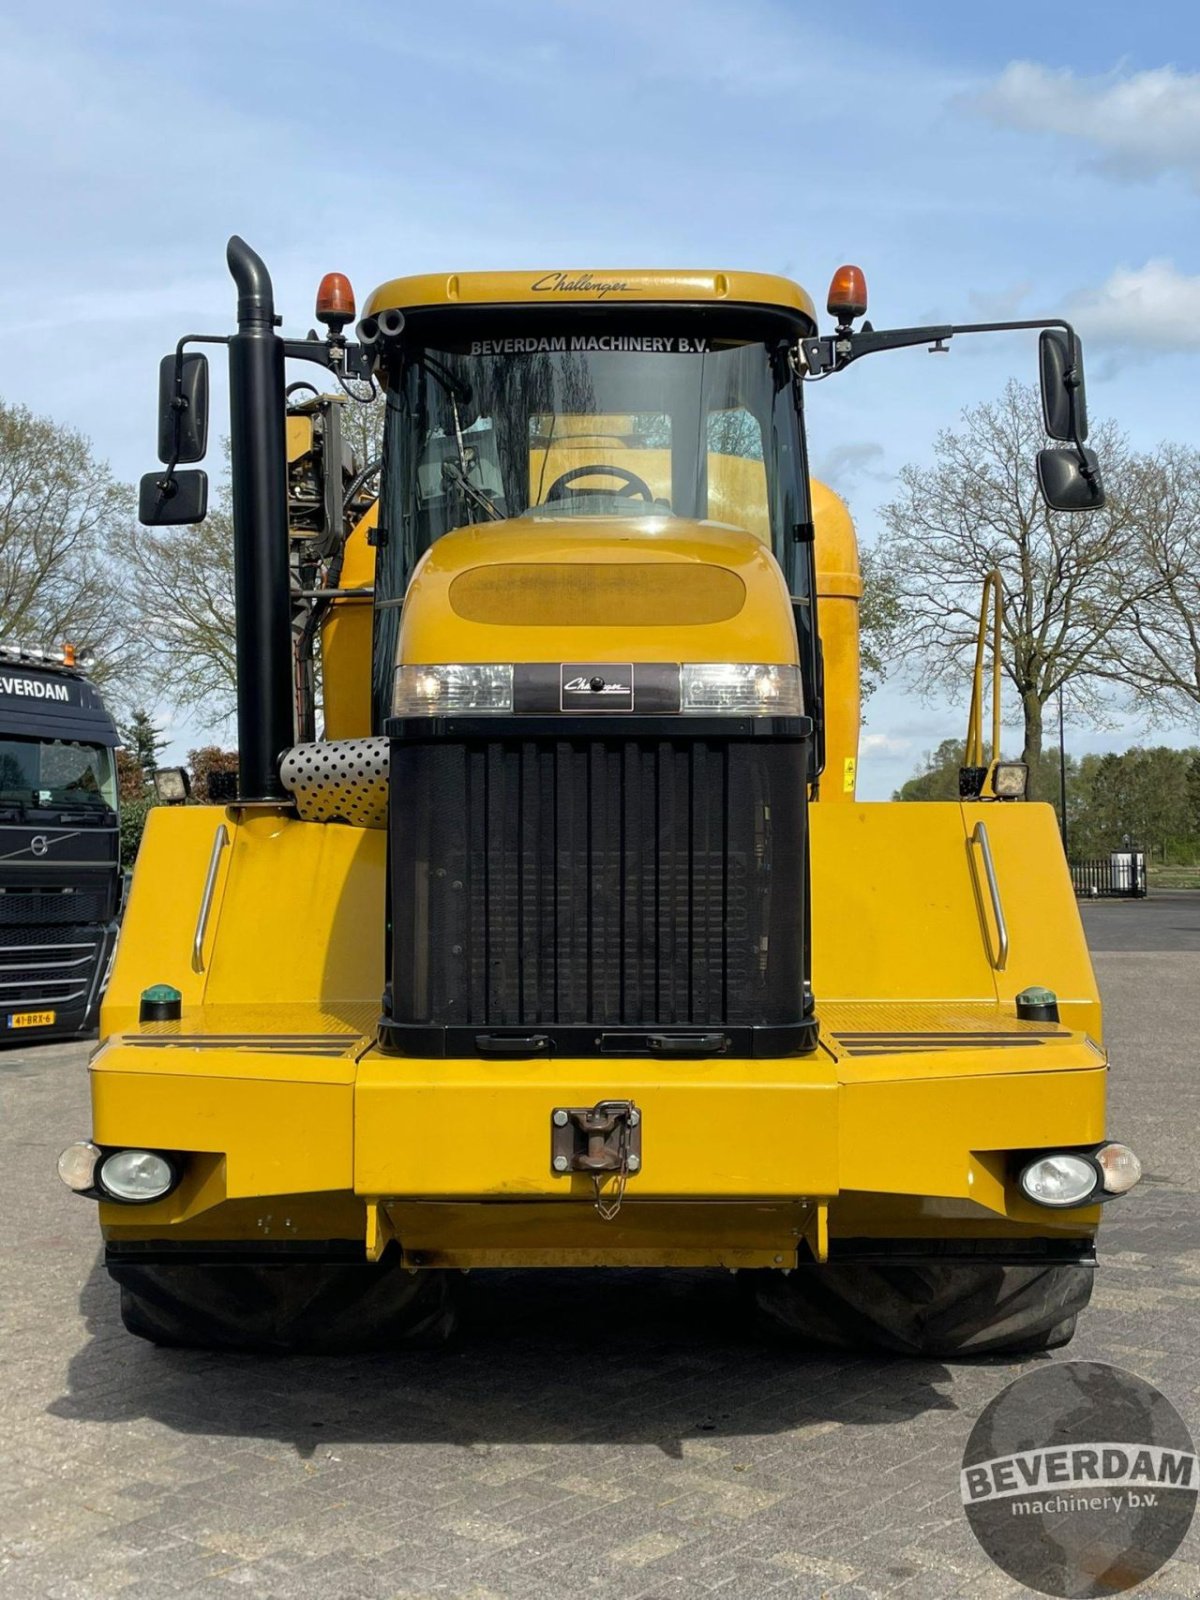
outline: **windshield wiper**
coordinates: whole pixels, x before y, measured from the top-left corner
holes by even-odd
[[[440,384],[449,399],[454,426],[454,435],[459,461],[458,468],[451,463],[443,463],[442,473],[443,483],[458,488],[469,504],[484,512],[491,520],[504,521],[504,516],[485,492],[469,481],[470,466],[460,416],[459,405],[469,403],[472,397],[471,387],[442,363],[425,352],[420,361],[425,370]]]
[[[506,519],[485,491],[470,482],[463,468],[450,461],[442,463],[442,478],[444,486],[451,487],[458,490],[470,505],[484,512],[490,520],[501,521]]]

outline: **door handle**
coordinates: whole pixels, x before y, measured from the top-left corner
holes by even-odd
[[[978,846],[983,862],[984,870],[997,930],[998,947],[993,957],[988,937],[989,955],[996,971],[1005,971],[1009,952],[1009,937],[996,873],[985,823],[981,819],[976,825],[970,840],[971,846]]]
[[[195,929],[192,953],[192,968],[197,973],[204,972],[204,959],[203,950],[208,921],[214,896],[221,856],[230,841],[226,825],[222,822],[218,827],[214,839]]]

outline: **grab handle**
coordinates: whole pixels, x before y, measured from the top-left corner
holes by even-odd
[[[1009,951],[1009,937],[996,874],[985,823],[981,820],[976,825],[971,837],[971,844],[979,846],[997,929],[998,947],[993,963],[996,971],[1003,971],[1006,967]]]
[[[192,955],[192,968],[197,974],[204,971],[203,947],[217,879],[221,856],[230,841],[226,825],[222,822],[216,831],[201,899],[194,936]]]

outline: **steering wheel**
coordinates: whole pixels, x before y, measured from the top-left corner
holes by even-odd
[[[578,478],[596,475],[609,475],[625,480],[622,488],[616,490],[597,488],[574,489],[569,491],[572,495],[609,495],[632,496],[639,493],[648,502],[654,502],[653,492],[643,479],[631,471],[621,466],[605,464],[577,466],[563,473],[550,485],[545,497],[546,503],[566,498],[569,485]]]

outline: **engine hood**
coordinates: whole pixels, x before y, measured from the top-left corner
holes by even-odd
[[[526,516],[454,530],[436,542],[418,564],[403,604],[398,660],[407,663],[494,661],[751,661],[795,664],[797,641],[786,584],[772,553],[756,535],[724,524],[657,516],[623,518]]]

